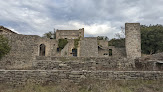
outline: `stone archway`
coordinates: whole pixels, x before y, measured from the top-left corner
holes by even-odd
[[[45,56],[45,52],[46,46],[43,44],[41,44],[40,47],[40,51],[39,56]]]

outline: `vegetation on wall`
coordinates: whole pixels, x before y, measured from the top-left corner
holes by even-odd
[[[0,36],[0,59],[8,53],[9,53],[10,49],[11,49],[9,45],[8,44],[8,39],[1,35]]]
[[[74,48],[77,49],[79,44],[80,38],[76,39],[74,39]]]
[[[58,45],[58,47],[60,50],[64,48],[68,42],[67,39],[59,39],[58,42],[59,40]]]

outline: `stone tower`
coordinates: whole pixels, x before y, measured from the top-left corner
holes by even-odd
[[[126,23],[125,26],[125,36],[126,36],[125,40],[126,50],[127,58],[133,59],[141,57],[141,40],[140,27],[140,23]]]

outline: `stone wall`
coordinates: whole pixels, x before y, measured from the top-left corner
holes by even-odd
[[[112,57],[110,56],[109,55],[109,50],[107,49],[105,49],[98,47],[98,57]]]
[[[126,58],[126,49],[124,48],[118,48],[110,46],[108,47],[111,49],[112,49],[113,57],[118,58]],[[112,47],[113,48],[111,48],[111,47]]]
[[[98,45],[104,47],[108,47],[108,41],[106,40],[98,40]]]
[[[81,47],[79,47],[80,57],[98,57],[98,49],[97,38],[95,37],[87,37],[85,38],[79,42],[79,46]]]
[[[141,57],[141,40],[140,27],[140,23],[126,23],[125,26],[125,40],[126,50],[127,58],[132,58],[133,59]]]
[[[8,35],[3,35],[6,36],[9,40],[9,45],[11,46],[11,50],[9,54],[2,58],[1,63],[0,61],[0,66],[1,68],[4,67],[10,66],[10,68],[16,67],[20,67],[24,68],[30,66],[31,66],[31,62],[37,57],[35,56],[39,56],[40,50],[40,45],[43,44],[46,46],[45,51],[45,56],[51,56],[53,53],[53,56],[56,52],[56,49],[58,45],[57,46],[57,42],[58,41],[45,38],[42,38],[38,36],[33,35],[29,35],[13,34],[6,34]]]
[[[0,26],[0,35],[1,35],[14,34],[18,34],[14,32],[9,29],[6,28],[2,26]]]
[[[83,39],[84,35],[84,28],[77,30],[57,30],[56,33],[56,37],[57,41],[59,39],[66,39],[64,38],[69,39],[79,39],[77,38],[82,37]]]
[[[74,47],[74,39],[68,39],[68,43],[66,45],[61,51],[61,57],[72,57],[73,55],[72,54],[72,50]]]
[[[137,70],[148,71],[154,71],[152,70],[157,71],[163,71],[163,61],[157,60],[158,59],[152,60],[147,60],[143,59],[145,60],[141,59],[135,59],[135,67]]]
[[[80,29],[79,30],[79,36],[80,38],[84,38],[84,28]]]
[[[114,58],[97,58],[93,57],[91,58],[75,57],[46,57],[48,58],[37,57],[37,60],[33,61],[33,63],[32,67],[28,68],[31,69],[48,70],[132,70],[133,68],[128,62],[128,60],[123,58],[119,59],[118,57],[118,59]]]
[[[7,84],[17,86],[17,85],[21,85],[21,86],[27,83],[27,82],[31,82],[36,84],[45,83],[58,83],[62,81],[63,80],[68,80],[76,83],[81,81],[86,78],[98,79],[103,80],[131,80],[135,79],[144,80],[158,80],[163,79],[163,72],[157,71],[73,71],[63,70],[65,71],[57,70],[37,70],[0,70],[0,83],[3,84]]]
[[[117,48],[114,46],[110,46],[108,47],[98,47],[98,57],[108,57],[121,58],[125,58],[126,57],[126,53],[125,48]],[[111,50],[110,54],[112,55],[109,55],[109,48]]]

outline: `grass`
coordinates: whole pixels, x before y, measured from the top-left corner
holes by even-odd
[[[47,84],[37,85],[30,83],[27,84],[23,87],[13,87],[5,85],[1,85],[0,88],[1,91],[0,92],[163,92],[163,80],[115,80],[105,81],[90,79],[86,79],[88,80],[81,81],[80,83],[76,84],[68,81],[64,81],[57,85],[55,84]]]

